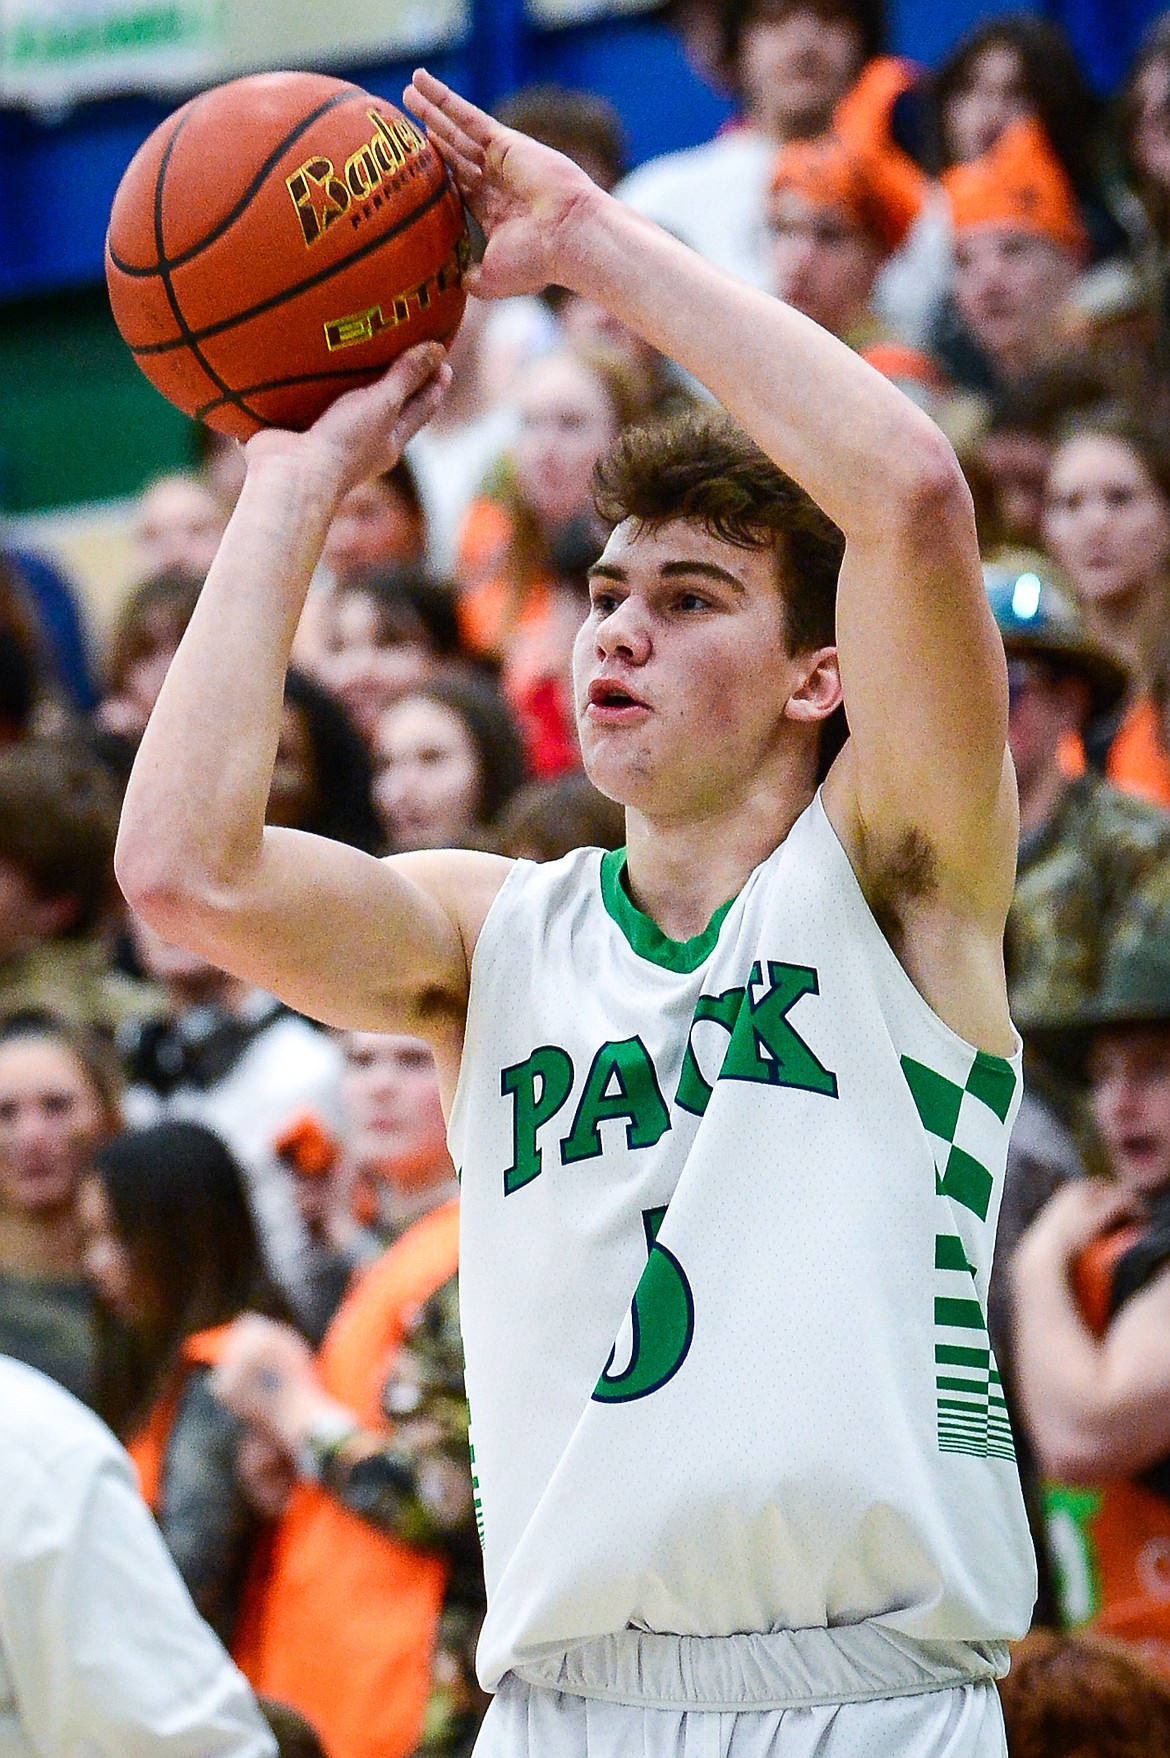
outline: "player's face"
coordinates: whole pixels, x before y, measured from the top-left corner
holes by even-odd
[[[1090,1063],[1093,1114],[1115,1176],[1125,1190],[1135,1196],[1152,1196],[1170,1187],[1170,1026],[1147,1026],[1101,1032],[1093,1048]]]
[[[76,1198],[78,1184],[104,1128],[103,1105],[86,1071],[69,1047],[53,1039],[28,1037],[12,1040],[0,1047],[0,1210],[47,1218],[71,1208]]]
[[[725,812],[751,797],[794,739],[788,701],[808,670],[808,656],[790,656],[786,646],[782,604],[772,552],[741,549],[713,537],[697,525],[679,521],[651,529],[628,519],[613,533],[591,575],[591,609],[574,648],[575,703],[584,764],[591,780],[608,796],[655,817],[684,818]]]

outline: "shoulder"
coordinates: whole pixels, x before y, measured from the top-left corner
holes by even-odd
[[[125,1455],[109,1430],[89,1409],[44,1374],[6,1357],[0,1358],[0,1520],[46,1495],[58,1496],[64,1483],[79,1485],[109,1467],[129,1473]]]

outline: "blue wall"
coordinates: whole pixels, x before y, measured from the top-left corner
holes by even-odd
[[[119,178],[137,146],[172,106],[135,98],[81,105],[57,123],[39,121],[20,111],[0,110],[0,183],[7,195],[0,231],[0,298],[23,297],[100,281],[105,221]],[[691,73],[670,33],[656,20],[635,18],[541,33],[527,26],[520,0],[477,0],[474,29],[466,47],[429,58],[436,71],[489,105],[526,80],[551,79],[596,90],[611,98],[626,121],[634,161],[708,137],[726,116],[726,105]],[[1061,0],[1049,9],[1066,22],[1096,84],[1106,90],[1121,76],[1144,24],[1159,9],[1154,0]],[[894,47],[933,64],[970,24],[1003,8],[966,0],[890,0]],[[410,69],[405,63],[359,70],[362,82],[396,99]]]

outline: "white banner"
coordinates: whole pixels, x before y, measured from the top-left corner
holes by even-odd
[[[195,84],[213,72],[220,58],[222,0],[0,0],[0,100],[49,106],[78,98],[133,90],[166,90]]]

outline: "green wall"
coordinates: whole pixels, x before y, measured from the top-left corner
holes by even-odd
[[[154,474],[191,463],[194,426],[157,393],[139,371],[113,324],[103,287],[0,305],[0,509],[13,514],[132,495]]]

